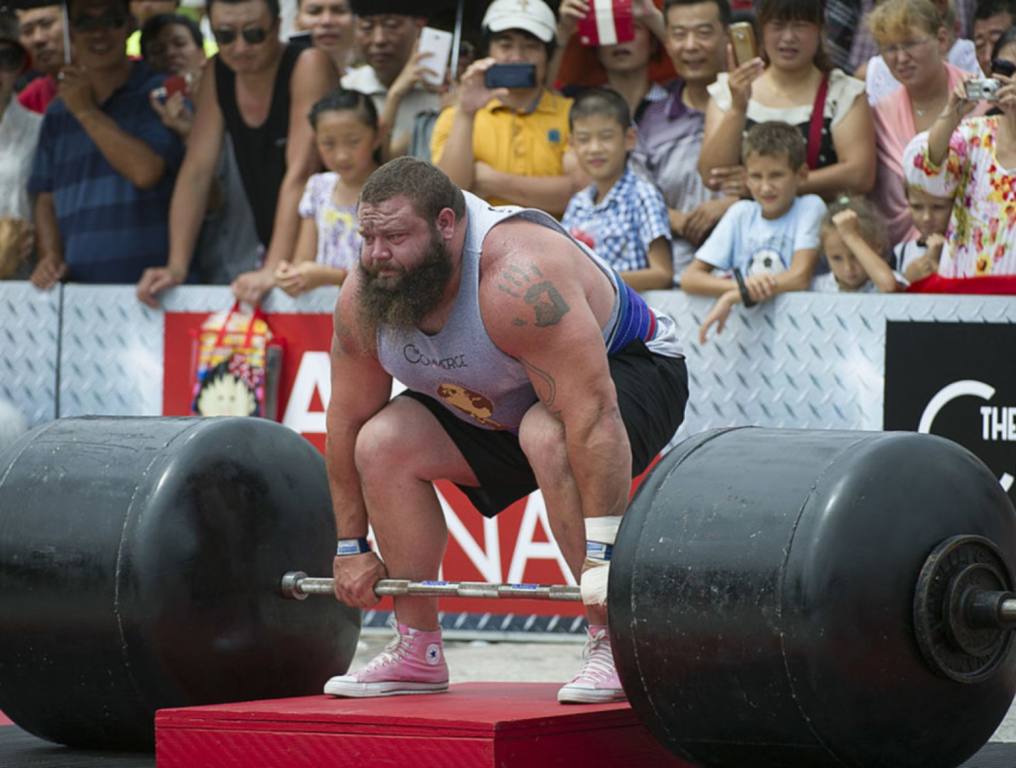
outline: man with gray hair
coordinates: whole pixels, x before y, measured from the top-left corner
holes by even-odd
[[[436,580],[447,542],[447,528],[432,482],[441,478],[456,483],[482,514],[491,517],[536,489],[542,490],[553,535],[582,591],[589,627],[586,657],[580,672],[558,692],[562,703],[598,703],[623,699],[607,632],[606,588],[611,548],[628,500],[631,478],[645,469],[681,425],[687,394],[687,374],[672,318],[655,312],[611,269],[542,210],[494,207],[460,189],[431,164],[404,156],[376,170],[362,190],[358,214],[364,244],[358,267],[350,272],[335,309],[326,457],[339,541],[333,567],[337,599],[365,610],[378,602],[373,587],[380,578]],[[398,637],[362,670],[328,680],[326,694],[357,697],[445,691],[448,684],[436,598],[395,597]],[[385,561],[374,554],[365,538],[370,523]],[[409,388],[390,400],[393,376]]]

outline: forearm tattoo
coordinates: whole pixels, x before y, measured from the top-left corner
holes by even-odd
[[[520,361],[526,370],[532,382],[537,395],[548,410],[552,413],[556,413],[553,408],[556,397],[556,382],[549,372],[542,369],[536,366],[524,358],[520,358]]]

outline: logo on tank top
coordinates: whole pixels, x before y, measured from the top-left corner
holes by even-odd
[[[404,357],[408,362],[414,365],[419,365],[427,367],[436,367],[446,370],[453,370],[457,369],[468,368],[464,354],[451,356],[443,358],[432,358],[422,353],[414,344],[410,343],[405,346],[403,351]]]
[[[494,409],[493,403],[486,397],[482,395],[457,384],[449,383],[442,383],[437,386],[437,395],[446,407],[456,410],[467,415],[481,425],[494,429],[504,429],[503,425],[490,418]]]

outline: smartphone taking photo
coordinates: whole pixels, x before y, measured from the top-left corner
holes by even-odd
[[[449,32],[428,27],[424,27],[419,34],[418,53],[428,55],[421,58],[420,65],[424,68],[434,71],[434,75],[425,74],[423,79],[431,86],[440,87],[444,83],[451,53],[453,34]]]
[[[484,84],[489,89],[507,88],[512,89],[526,89],[536,87],[536,68],[534,64],[520,63],[511,63],[507,64],[494,64],[484,72]]]
[[[749,22],[737,22],[730,25],[729,32],[734,56],[735,64],[739,66],[758,57],[758,49],[753,25]]]

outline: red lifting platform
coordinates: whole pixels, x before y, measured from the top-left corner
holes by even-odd
[[[659,745],[626,704],[562,705],[556,702],[557,684],[529,683],[466,683],[451,686],[449,693],[361,699],[338,699],[322,696],[162,710],[156,716],[157,768],[385,768],[542,768],[547,765],[574,768],[692,768]]]

